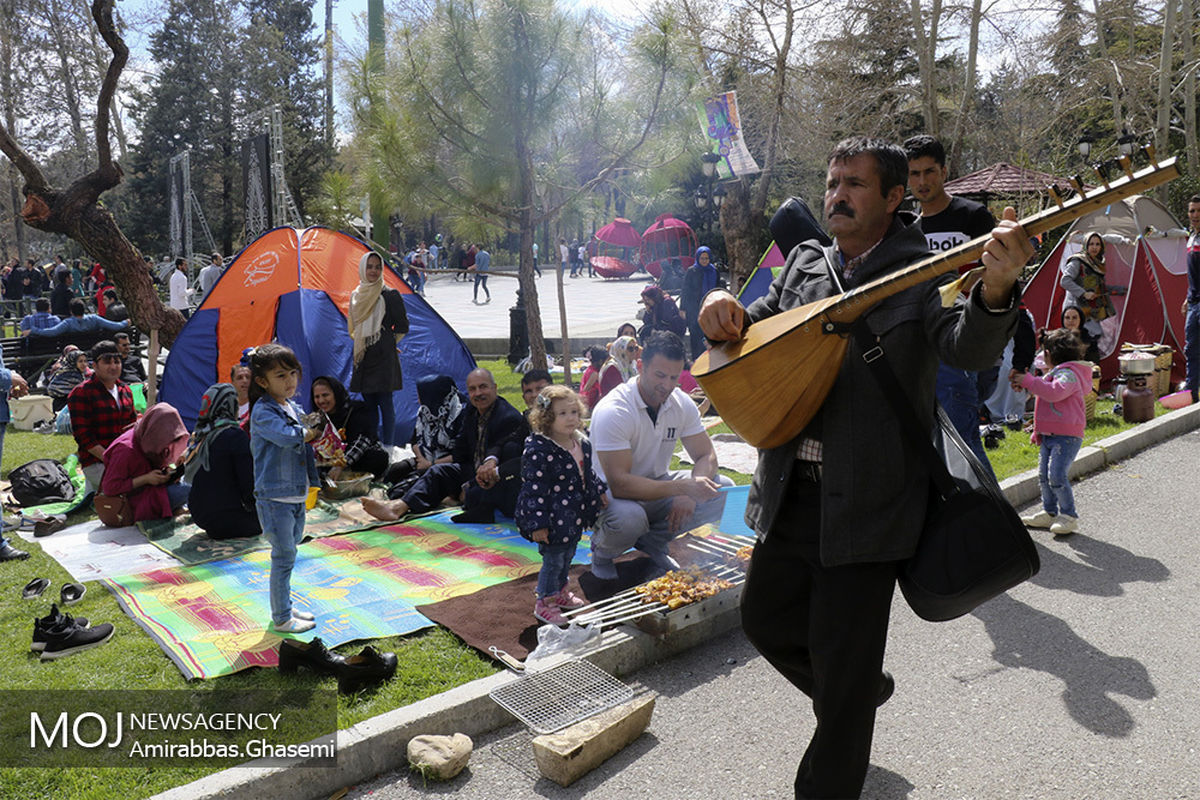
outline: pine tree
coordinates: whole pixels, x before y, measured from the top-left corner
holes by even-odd
[[[235,189],[240,180],[235,124],[240,115],[238,100],[244,54],[239,45],[242,34],[237,8],[232,0],[171,0],[161,28],[152,35],[150,51],[160,70],[136,97],[142,139],[134,150],[131,184],[131,214],[126,223],[130,234],[146,248],[163,251],[169,247],[169,170],[169,159],[186,149],[191,148],[192,185],[220,247],[227,253],[233,250],[234,237],[240,234],[240,215],[236,214]]]
[[[312,11],[315,0],[248,0],[247,7],[249,18],[245,51],[256,55],[246,61],[245,86],[247,113],[251,115],[279,103],[282,111],[286,179],[292,195],[303,214],[307,200],[320,194],[322,174],[330,166],[332,154],[323,137],[323,86],[321,74],[321,38],[313,23]]]

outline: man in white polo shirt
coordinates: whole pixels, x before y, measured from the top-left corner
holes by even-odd
[[[639,364],[639,374],[611,391],[595,408],[589,433],[596,456],[596,470],[609,485],[610,501],[600,515],[591,541],[593,575],[609,581],[618,577],[612,560],[633,546],[645,552],[662,571],[679,567],[667,551],[673,537],[721,517],[725,498],[717,489],[734,483],[718,473],[716,453],[702,425],[695,403],[677,386],[684,364],[684,343],[675,333],[657,331],[647,340]],[[680,440],[695,466],[690,472],[668,470],[671,457]]]

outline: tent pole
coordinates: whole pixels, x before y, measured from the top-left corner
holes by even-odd
[[[158,363],[159,347],[158,329],[153,329],[149,332],[150,340],[148,354],[148,375],[145,394],[148,406],[156,404],[156,387],[157,383],[156,376]]]

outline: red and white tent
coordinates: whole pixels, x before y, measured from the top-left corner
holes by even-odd
[[[1117,356],[1121,343],[1168,344],[1175,350],[1171,382],[1182,380],[1185,369],[1183,356],[1184,318],[1180,308],[1187,291],[1186,256],[1187,233],[1177,219],[1159,202],[1147,196],[1135,196],[1088,214],[1075,221],[1024,289],[1024,303],[1033,315],[1036,327],[1059,328],[1065,292],[1059,284],[1060,270],[1070,256],[1081,251],[1089,233],[1099,232],[1105,242],[1106,281],[1117,313],[1114,318],[1105,321],[1100,363],[1104,381],[1118,374]]]

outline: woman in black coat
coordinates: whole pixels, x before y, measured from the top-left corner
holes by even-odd
[[[210,386],[202,398],[196,427],[184,457],[185,482],[192,484],[187,503],[194,522],[213,539],[257,536],[262,532],[255,506],[253,464],[248,434],[239,426],[237,393],[231,384],[221,383]]]
[[[330,376],[320,376],[313,380],[311,391],[311,404],[315,411],[323,415],[336,431],[344,450],[346,463],[345,470],[356,472],[370,472],[378,478],[386,471],[389,463],[389,454],[378,438],[378,428],[374,411],[351,399],[345,386],[338,380]],[[339,466],[332,466],[328,476],[336,481],[344,468]]]
[[[365,408],[372,412],[377,407],[382,423],[380,440],[387,448],[394,444],[395,418],[393,392],[402,388],[401,366],[397,346],[398,339],[408,332],[409,325],[403,299],[398,291],[385,287],[383,279],[383,262],[378,254],[369,252],[360,259],[359,267],[360,283],[352,294],[349,311],[348,329],[353,341],[353,370],[349,390],[362,394]]]

